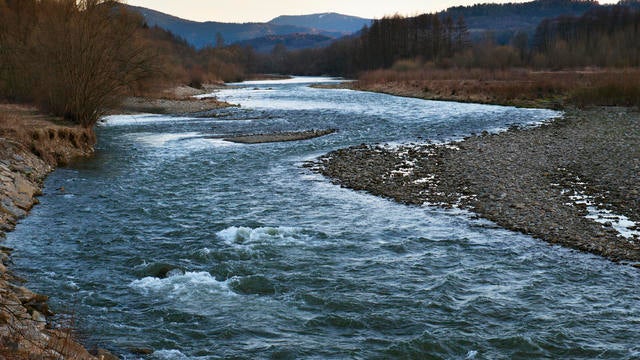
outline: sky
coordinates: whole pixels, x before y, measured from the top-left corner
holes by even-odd
[[[131,5],[146,7],[186,19],[198,21],[245,22],[266,22],[280,15],[298,15],[329,12],[335,12],[368,18],[379,18],[397,13],[401,15],[414,15],[439,11],[452,6],[465,5],[471,5],[478,3],[491,2],[491,0],[270,0],[126,0],[125,2]],[[531,0],[511,0],[509,1],[494,1],[497,2],[525,2]],[[616,0],[605,0],[600,3],[618,2]]]

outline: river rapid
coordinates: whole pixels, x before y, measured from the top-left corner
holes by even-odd
[[[403,144],[422,141],[446,142],[484,131],[500,131],[512,125],[536,124],[559,115],[553,111],[429,101],[354,91],[309,88],[308,83],[333,81],[319,78],[297,78],[286,81],[251,82],[216,93],[220,99],[242,106],[218,111],[216,117],[198,118],[145,115],[110,116],[99,127],[96,157],[57,170],[47,178],[41,202],[7,239],[6,245],[15,248],[12,269],[29,280],[29,288],[51,296],[50,302],[61,324],[73,322],[85,344],[105,347],[128,359],[392,359],[521,359],[544,358],[591,359],[640,359],[640,270],[612,263],[599,257],[549,245],[524,235],[508,231],[462,211],[429,206],[408,206],[339,187],[301,165],[334,149],[365,143]],[[336,128],[335,134],[304,141],[251,145],[235,144],[219,139],[227,135]],[[152,354],[140,355],[140,349],[151,349]]]

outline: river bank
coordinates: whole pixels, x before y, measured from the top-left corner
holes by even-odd
[[[37,196],[41,194],[44,179],[56,166],[66,164],[74,158],[88,156],[93,153],[95,138],[93,130],[70,125],[60,121],[55,122],[43,115],[39,115],[36,109],[28,106],[0,103],[0,237],[4,238],[6,232],[13,230],[18,222],[27,215],[30,209],[38,203]],[[7,359],[22,358],[55,359],[63,358],[84,359],[96,359],[73,339],[71,328],[53,328],[49,318],[53,313],[48,309],[47,296],[34,293],[22,285],[26,282],[9,271],[11,249],[0,246],[0,355]]]
[[[640,220],[640,113],[626,108],[596,108],[589,110],[568,110],[564,117],[532,129],[513,129],[497,134],[481,134],[450,145],[423,144],[396,147],[361,146],[335,151],[320,158],[316,170],[343,186],[385,197],[404,203],[417,205],[428,203],[459,207],[470,210],[506,228],[534,236],[545,241],[600,255],[615,261],[625,261],[637,266],[640,261],[640,242],[637,224]]]
[[[640,72],[633,69],[589,69],[558,71],[537,71],[529,69],[467,69],[418,68],[410,70],[397,70],[391,69],[366,72],[360,75],[357,81],[346,85],[356,90],[371,91],[393,95],[425,99],[522,107],[529,108],[561,109],[575,107],[600,106],[636,106],[640,98],[640,93],[636,85],[640,76]]]

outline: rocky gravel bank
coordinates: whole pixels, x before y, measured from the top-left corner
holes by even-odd
[[[470,210],[506,228],[534,236],[545,241],[600,255],[615,261],[627,262],[636,266],[640,263],[640,237],[636,224],[640,224],[640,113],[626,108],[597,108],[589,110],[568,110],[564,117],[535,128],[521,129],[514,128],[498,134],[481,134],[450,145],[419,144],[396,147],[365,145],[335,151],[324,156],[311,166],[341,185],[353,189],[362,190],[408,204],[430,203],[445,206],[455,206]]]
[[[6,232],[13,230],[19,220],[25,217],[33,206],[38,203],[37,196],[41,194],[44,178],[59,164],[64,164],[76,157],[90,155],[96,138],[91,129],[55,124],[43,119],[42,115],[35,115],[32,109],[21,106],[0,104],[0,238],[4,238]],[[61,329],[50,322],[52,314],[47,305],[47,296],[32,292],[24,286],[25,281],[10,272],[10,256],[12,249],[0,246],[0,359],[95,359],[113,357],[105,352],[101,352],[95,356],[91,354],[74,340],[71,329]]]

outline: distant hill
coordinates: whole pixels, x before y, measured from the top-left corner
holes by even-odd
[[[167,30],[184,39],[197,48],[202,48],[209,45],[215,45],[217,34],[221,35],[226,44],[233,44],[247,40],[277,36],[300,34],[317,35],[332,39],[336,39],[345,35],[345,29],[350,28],[346,25],[341,25],[337,19],[341,16],[337,14],[328,17],[326,26],[317,21],[313,23],[314,27],[272,23],[245,23],[199,22],[187,20],[143,7],[127,6],[131,9],[138,12],[142,15],[149,26],[157,26]],[[352,17],[346,17],[345,24],[356,20]],[[284,21],[298,22],[294,17]],[[323,30],[335,28],[338,30]],[[264,44],[259,46],[264,47],[268,45]]]
[[[250,45],[262,52],[269,51],[279,42],[291,49],[321,46],[332,42],[324,38],[336,39],[359,32],[364,25],[369,25],[371,20],[352,16],[330,13],[294,16],[289,15],[277,17],[266,23],[245,23],[197,22],[183,19],[146,8],[130,6],[130,8],[141,13],[150,26],[156,25],[169,31],[184,39],[197,48],[216,44],[217,33],[221,35],[226,44],[239,44]],[[487,3],[470,6],[462,6],[452,7],[437,14],[444,18],[450,16],[455,20],[460,17],[464,18],[472,40],[479,40],[490,31],[497,43],[506,44],[518,32],[524,32],[532,37],[538,24],[545,19],[567,16],[580,16],[592,9],[602,7],[594,0],[537,0],[524,3],[491,4]],[[640,3],[636,0],[621,0],[623,4],[637,7]]]
[[[456,19],[462,16],[466,23],[472,38],[476,40],[480,39],[486,32],[491,31],[498,43],[506,43],[517,31],[522,31],[532,35],[540,22],[545,19],[568,15],[573,16],[579,16],[590,10],[600,6],[596,1],[584,0],[537,0],[525,3],[481,4],[470,6],[464,6],[452,7],[440,13],[442,17],[450,16]]]
[[[344,15],[336,13],[322,13],[318,14],[304,15],[298,16],[286,15],[277,17],[267,23],[277,25],[284,25],[304,27],[310,28],[321,31],[334,32],[338,32],[345,35],[349,35],[359,31],[366,25],[370,24],[373,20],[352,16]]]
[[[317,34],[307,34],[295,33],[297,34],[277,35],[270,35],[263,37],[237,42],[236,44],[243,46],[251,46],[255,51],[263,53],[268,53],[272,51],[276,45],[281,44],[285,46],[289,50],[294,50],[310,48],[318,48],[327,46],[337,39],[335,38]]]

